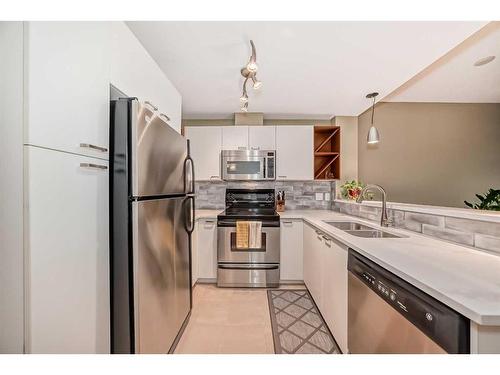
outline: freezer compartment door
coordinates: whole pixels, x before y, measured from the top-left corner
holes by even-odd
[[[170,126],[164,116],[150,112],[148,106],[140,104],[137,100],[132,100],[131,108],[132,182],[132,195],[137,196],[153,196],[185,193],[185,163],[187,156],[187,146],[186,139]]]
[[[186,197],[133,202],[134,238],[134,311],[135,341],[136,353],[168,353],[179,331],[191,308],[189,241],[189,235],[186,229]]]

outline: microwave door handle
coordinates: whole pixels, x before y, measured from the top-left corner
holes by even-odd
[[[266,174],[266,170],[267,158],[263,158],[263,178],[265,179],[267,178]]]

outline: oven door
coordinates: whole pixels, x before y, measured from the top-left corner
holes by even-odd
[[[273,263],[278,264],[280,261],[280,230],[279,223],[269,226],[263,221],[262,230],[262,247],[259,249],[238,249],[236,246],[236,224],[233,226],[218,226],[218,263],[259,263],[257,264]]]

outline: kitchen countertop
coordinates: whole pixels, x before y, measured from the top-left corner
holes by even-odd
[[[309,223],[417,287],[480,325],[500,326],[500,257],[462,246],[435,239],[401,229],[383,228],[372,222],[355,217],[326,210],[290,210],[280,213],[281,219],[301,219]],[[347,220],[360,222],[385,231],[406,236],[403,238],[363,238],[353,236],[322,221],[324,220],[338,221]]]
[[[195,220],[206,219],[216,219],[218,214],[219,214],[224,210],[222,209],[195,209]]]
[[[359,218],[327,210],[289,210],[279,213],[282,219],[300,219],[310,224],[363,255],[467,317],[478,324],[485,325],[500,326],[500,257],[462,246],[401,229],[389,228],[381,228],[378,224]],[[347,220],[359,222],[389,232],[405,236],[401,238],[363,238],[353,236],[324,222],[324,220],[338,221]],[[222,210],[196,210],[196,219],[215,219]]]

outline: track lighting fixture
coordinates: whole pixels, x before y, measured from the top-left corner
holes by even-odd
[[[240,98],[240,102],[242,103],[241,110],[243,112],[248,112],[248,96],[246,86],[249,79],[251,79],[253,83],[253,88],[256,90],[260,89],[263,83],[257,79],[256,75],[258,68],[256,61],[256,51],[255,46],[252,40],[250,40],[252,52],[251,56],[246,66],[241,69],[241,74],[245,79],[243,85],[243,92]]]

